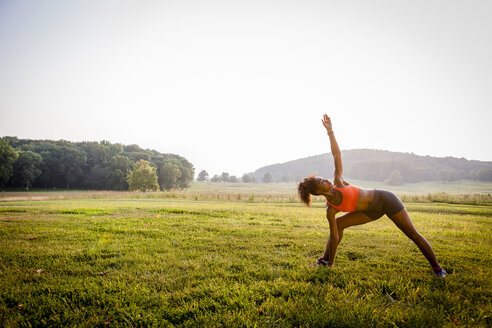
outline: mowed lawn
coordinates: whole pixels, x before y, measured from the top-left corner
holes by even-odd
[[[444,279],[432,275],[429,265],[413,243],[385,217],[371,223],[346,230],[333,268],[313,267],[316,258],[322,255],[329,231],[322,203],[310,209],[296,203],[264,203],[199,201],[172,199],[127,199],[109,198],[0,202],[0,327],[60,326],[115,327],[177,326],[182,327],[392,327],[491,326],[492,276],[492,206],[481,206],[416,203],[406,203],[417,228],[431,243],[441,263],[450,275]]]

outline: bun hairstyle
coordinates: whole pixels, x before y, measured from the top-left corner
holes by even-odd
[[[302,202],[306,204],[309,207],[311,204],[311,194],[314,195],[319,195],[318,190],[318,182],[315,175],[310,175],[312,176],[307,177],[302,181],[299,183],[298,188],[298,194]]]

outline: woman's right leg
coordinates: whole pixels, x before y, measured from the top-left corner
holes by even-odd
[[[338,228],[339,244],[342,239],[343,235],[343,230],[351,226],[363,224],[374,221],[365,214],[361,212],[351,212],[340,216],[336,218]],[[329,247],[330,241],[328,240],[323,258],[328,261],[331,256],[329,251]]]
[[[350,212],[352,213],[347,213],[338,217],[337,216],[336,222],[337,221],[339,237],[339,243],[342,239],[343,235],[344,228],[345,229],[351,226],[359,225],[367,223],[373,221],[372,219],[362,212]]]

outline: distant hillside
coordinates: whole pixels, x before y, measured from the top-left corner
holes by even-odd
[[[471,160],[451,157],[440,158],[428,156],[419,156],[412,153],[405,153],[366,149],[342,150],[344,170],[344,177],[364,180],[385,182],[391,185],[429,181],[440,181],[447,182],[466,179],[481,181],[492,181],[492,162]],[[258,181],[262,181],[264,175],[269,172],[275,182],[286,182],[299,181],[304,177],[311,174],[315,174],[329,178],[333,177],[334,165],[331,153],[327,153],[310,157],[295,160],[280,164],[269,165],[261,168],[250,174]]]

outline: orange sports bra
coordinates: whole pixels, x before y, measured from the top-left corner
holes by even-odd
[[[351,212],[355,211],[356,206],[359,194],[360,188],[353,185],[349,185],[342,187],[333,187],[333,189],[340,191],[342,195],[342,202],[337,206],[328,202],[329,205],[342,212]]]

